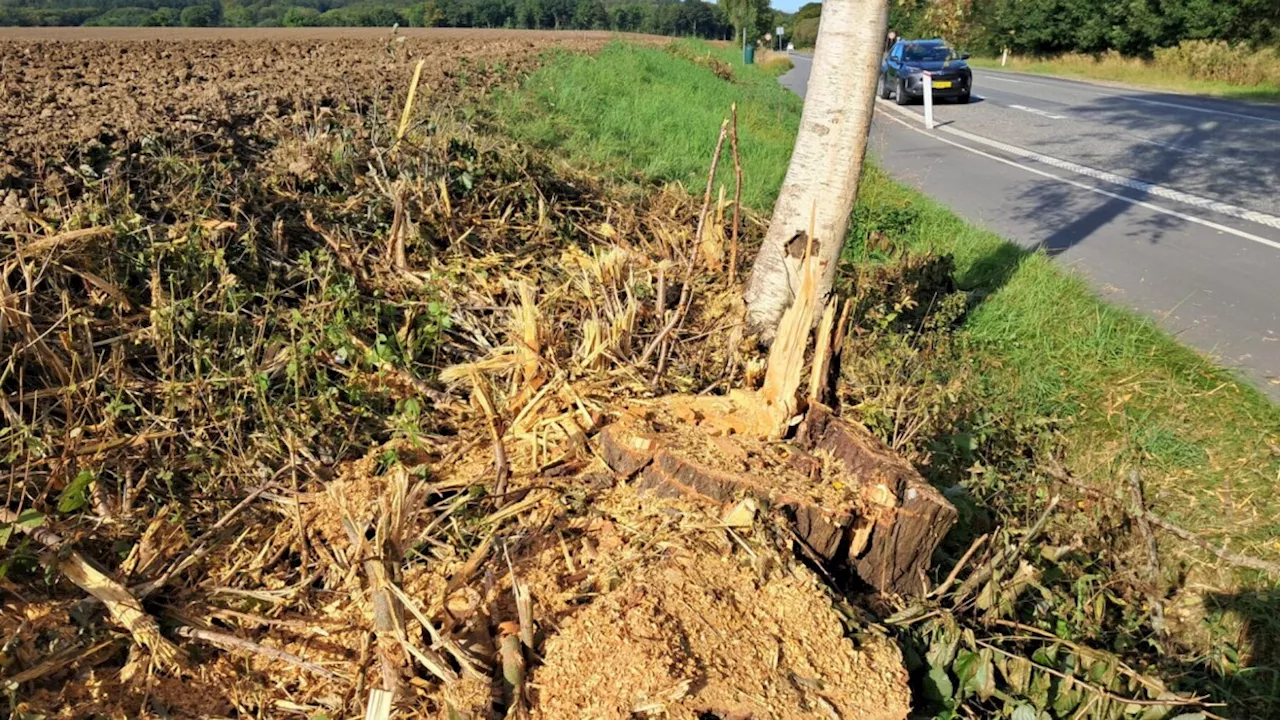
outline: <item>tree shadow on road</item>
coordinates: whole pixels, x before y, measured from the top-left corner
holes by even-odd
[[[1239,155],[1252,149],[1272,147],[1275,129],[1256,123],[1232,123],[1206,115],[1204,122],[1176,121],[1152,108],[1145,101],[1168,102],[1165,95],[1131,96],[1139,102],[1104,97],[1086,105],[1072,106],[1070,112],[1091,122],[1078,131],[1069,123],[1062,123],[1061,135],[1037,143],[1033,149],[1044,154],[1146,183],[1170,187],[1195,196],[1246,206],[1260,198],[1273,197],[1280,184],[1280,171]],[[1163,240],[1168,233],[1187,227],[1188,221],[1169,214],[1140,211],[1137,202],[1150,202],[1180,212],[1195,213],[1196,209],[1137,187],[1128,187],[1074,174],[1067,170],[1047,166],[1043,169],[1058,177],[1082,182],[1103,192],[1082,196],[1079,188],[1050,180],[1032,183],[1016,200],[1015,218],[1034,222],[1049,231],[1049,235],[1034,246],[1051,254],[1061,254],[1092,238],[1097,232],[1125,216],[1128,236],[1154,244]],[[1117,142],[1125,147],[1118,153],[1106,149]],[[1106,128],[1103,137],[1096,134],[1099,127]],[[1035,159],[1025,159],[1026,164],[1036,165]]]

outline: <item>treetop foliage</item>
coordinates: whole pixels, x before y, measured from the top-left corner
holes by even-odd
[[[1188,40],[1243,42],[1260,45],[1280,44],[1280,3],[1275,0],[1131,0],[1122,3],[1111,0],[890,0],[890,28],[903,37],[943,37],[954,44],[970,50],[995,54],[1007,48],[1012,52],[1042,55],[1068,52],[1097,53],[1116,51],[1128,56],[1150,56],[1157,48],[1172,47]],[[818,24],[809,20],[820,16],[821,4],[811,3],[797,10],[794,37],[797,45],[812,45]]]
[[[557,29],[591,29],[724,39],[735,38],[734,26],[721,4],[699,0],[0,0],[0,26],[80,25],[115,26],[216,26],[239,27],[266,26],[366,26],[518,28]],[[751,5],[755,11],[748,33],[753,38],[771,30],[776,19],[766,0],[739,0]]]

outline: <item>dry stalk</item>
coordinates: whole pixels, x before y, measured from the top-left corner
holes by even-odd
[[[200,560],[214,547],[208,543],[254,500],[261,495],[271,486],[268,482],[252,491],[225,515],[207,529],[193,542],[188,551],[174,560],[166,570],[153,580],[141,583],[130,588],[141,598],[147,597],[165,585],[176,575]]]
[[[17,688],[25,683],[33,681],[58,671],[118,642],[118,639],[108,639],[86,648],[78,644],[55,653],[43,659],[37,664],[27,669],[3,678],[4,686]]]
[[[1150,523],[1145,516],[1147,511],[1143,497],[1140,475],[1137,470],[1132,470],[1128,477],[1135,518],[1145,545],[1148,572],[1153,586],[1148,596],[1152,611],[1152,625],[1158,634],[1162,635],[1166,634],[1163,603],[1159,594],[1160,579],[1160,564],[1156,539]]]
[[[286,651],[264,646],[227,633],[187,626],[179,626],[175,632],[181,636],[206,642],[228,650],[235,650],[285,663],[330,679],[342,679],[337,674],[319,665]]]
[[[98,226],[61,233],[50,237],[39,238],[21,247],[20,251],[21,255],[30,255],[71,243],[86,240],[102,238],[114,234],[114,229],[109,226]]]
[[[492,493],[496,503],[500,506],[504,503],[510,471],[499,419],[488,390],[487,384],[482,375],[473,368],[469,373],[475,400],[480,406],[486,418],[488,429],[491,436],[494,458],[495,480]]]
[[[685,271],[680,298],[673,315],[646,347],[641,356],[639,364],[645,364],[660,347],[665,347],[669,335],[684,318],[692,299],[692,280],[698,254],[697,249],[701,242],[710,205],[715,176],[724,142],[728,131],[729,119],[725,119],[722,123],[713,154],[702,204],[692,245],[687,250]]]
[[[366,551],[362,526],[357,526],[346,510],[341,498],[335,497],[343,509],[342,524],[352,548],[352,556],[360,556],[370,552],[374,557],[368,557],[361,562],[373,607],[374,625],[383,689],[394,697],[399,697],[402,685],[401,664],[394,651],[404,649],[403,617],[388,588],[390,569],[381,558],[382,552],[379,546]]]
[[[142,606],[140,601],[130,593],[128,589],[92,565],[77,551],[66,545],[61,537],[47,529],[26,527],[18,523],[18,514],[6,509],[0,509],[0,522],[7,523],[45,546],[54,556],[54,563],[67,579],[104,604],[113,620],[126,629],[137,643],[151,651],[155,659],[163,668],[176,669],[183,663],[182,652],[159,632],[159,624]]]
[[[487,669],[482,669],[472,657],[450,637],[440,631],[398,586],[390,584],[389,589],[427,632],[434,644],[444,648],[457,662],[466,676],[474,678],[482,678],[487,676]],[[447,670],[447,665],[432,651],[428,651],[433,659],[432,662]],[[433,674],[441,675],[433,670]]]
[[[423,67],[426,59],[422,59],[416,64],[409,89],[405,104],[403,108],[396,136],[396,143],[393,144],[392,151],[396,149],[406,133],[409,125],[413,106]]]
[[[738,141],[737,106],[735,102],[731,107],[731,128],[730,132],[732,156],[734,161],[735,177],[735,183],[733,221],[729,260],[729,284],[730,288],[736,287],[736,279],[740,223],[741,197],[743,177]]]
[[[504,622],[499,625],[499,654],[501,661],[504,680],[511,697],[511,702],[506,716],[521,718],[527,715],[525,696],[526,665],[521,643],[518,623]]]

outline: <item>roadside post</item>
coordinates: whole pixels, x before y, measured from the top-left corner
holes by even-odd
[[[934,128],[933,115],[933,89],[932,76],[930,72],[925,71],[922,78],[923,88],[924,114],[924,123],[926,129],[931,130]]]
[[[783,36],[785,32],[785,28],[782,26],[778,26],[776,29],[776,33],[778,41],[778,50],[781,51],[782,49],[782,44]]]

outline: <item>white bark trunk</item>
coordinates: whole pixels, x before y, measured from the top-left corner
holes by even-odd
[[[745,296],[748,307],[748,324],[766,339],[771,339],[781,316],[793,300],[801,279],[800,266],[806,242],[793,240],[813,232],[822,269],[820,291],[824,302],[831,289],[856,193],[869,132],[887,25],[887,0],[825,0],[823,7],[798,137],[765,240],[753,266]]]

